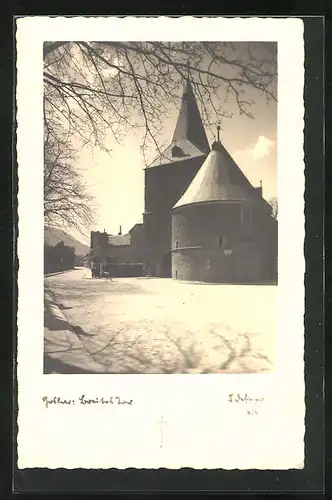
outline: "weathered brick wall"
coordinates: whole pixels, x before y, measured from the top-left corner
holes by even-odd
[[[167,277],[171,277],[171,260],[170,256],[171,244],[171,211],[160,213],[152,213],[144,214],[145,242],[146,246],[145,253],[145,263],[150,269],[150,273],[154,276]]]
[[[93,256],[98,257],[103,260],[107,257],[108,251],[108,234],[103,232],[96,231],[96,232],[92,231],[91,233],[91,237],[90,248],[92,250]]]
[[[273,224],[264,206],[244,204],[242,208],[243,212],[241,217],[241,204],[237,203],[224,204],[212,203],[184,207],[174,210],[172,220],[172,277],[178,279],[217,282],[259,282],[271,280],[275,275],[275,265],[277,258],[277,245],[271,237]]]
[[[161,212],[170,210],[186,190],[206,158],[206,156],[199,157],[151,168],[145,169],[145,212]]]
[[[171,276],[171,267],[169,254],[171,247],[171,209],[186,190],[207,156],[205,156],[162,166],[145,169],[145,202],[144,225],[146,252],[146,262],[152,262],[153,274],[157,276]]]
[[[132,247],[138,250],[140,250],[145,244],[145,240],[144,229],[143,224],[138,224],[134,226],[130,232],[131,244]]]
[[[109,258],[114,259],[114,261],[119,262],[125,263],[128,262],[132,262],[132,253],[133,255],[132,249],[130,245],[114,246],[110,245],[109,244],[107,253]]]

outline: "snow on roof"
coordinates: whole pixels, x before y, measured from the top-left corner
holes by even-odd
[[[130,234],[124,234],[122,235],[108,235],[108,242],[110,245],[117,246],[130,245]]]
[[[146,168],[149,168],[165,164],[177,162],[191,158],[208,154],[210,148],[195,97],[190,81],[187,80],[184,91],[177,121],[174,131],[171,143],[162,154],[161,154]],[[172,148],[175,148],[173,154],[172,153]]]
[[[157,167],[158,166],[168,164],[177,163],[181,161],[187,160],[191,158],[200,157],[208,154],[201,151],[188,140],[186,139],[181,139],[175,144],[171,144],[166,148],[164,152],[157,157],[147,168]],[[175,154],[171,152],[175,145]]]
[[[215,142],[210,153],[196,175],[186,191],[173,208],[177,208],[184,205],[216,201],[259,201],[264,202],[258,191],[254,188],[238,166],[220,142]]]

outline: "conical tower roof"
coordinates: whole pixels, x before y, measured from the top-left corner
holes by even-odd
[[[258,190],[254,188],[221,143],[218,141],[212,145],[212,149],[208,156],[184,194],[178,201],[173,208],[177,208],[185,205],[209,202],[226,201],[259,201],[265,203]]]
[[[171,143],[162,154],[157,157],[149,167],[159,166],[158,165],[176,162],[199,156],[207,155],[210,149],[205,130],[202,121],[196,100],[190,81],[186,80],[178,117],[173,134]]]

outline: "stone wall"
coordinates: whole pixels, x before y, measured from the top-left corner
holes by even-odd
[[[145,169],[145,203],[144,224],[146,253],[146,257],[145,261],[151,263],[152,275],[164,277],[171,276],[171,259],[170,255],[171,245],[171,209],[186,190],[207,156],[200,156],[200,157],[151,168]]]
[[[186,190],[206,158],[206,156],[199,157],[150,168],[145,169],[145,212],[161,212],[170,210],[175,204]]]
[[[276,278],[277,246],[275,239],[270,238],[275,232],[275,225],[264,205],[254,204],[242,204],[235,202],[231,203],[215,203],[195,205],[182,207],[173,211],[172,222],[172,278],[177,279],[212,282],[240,283],[245,282],[261,282],[270,281]]]

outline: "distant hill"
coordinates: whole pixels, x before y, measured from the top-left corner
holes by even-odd
[[[63,241],[65,245],[70,246],[75,248],[75,254],[79,256],[84,256],[89,252],[90,248],[86,245],[76,239],[60,229],[52,228],[45,226],[44,229],[44,242],[52,246],[56,245],[61,241]]]

